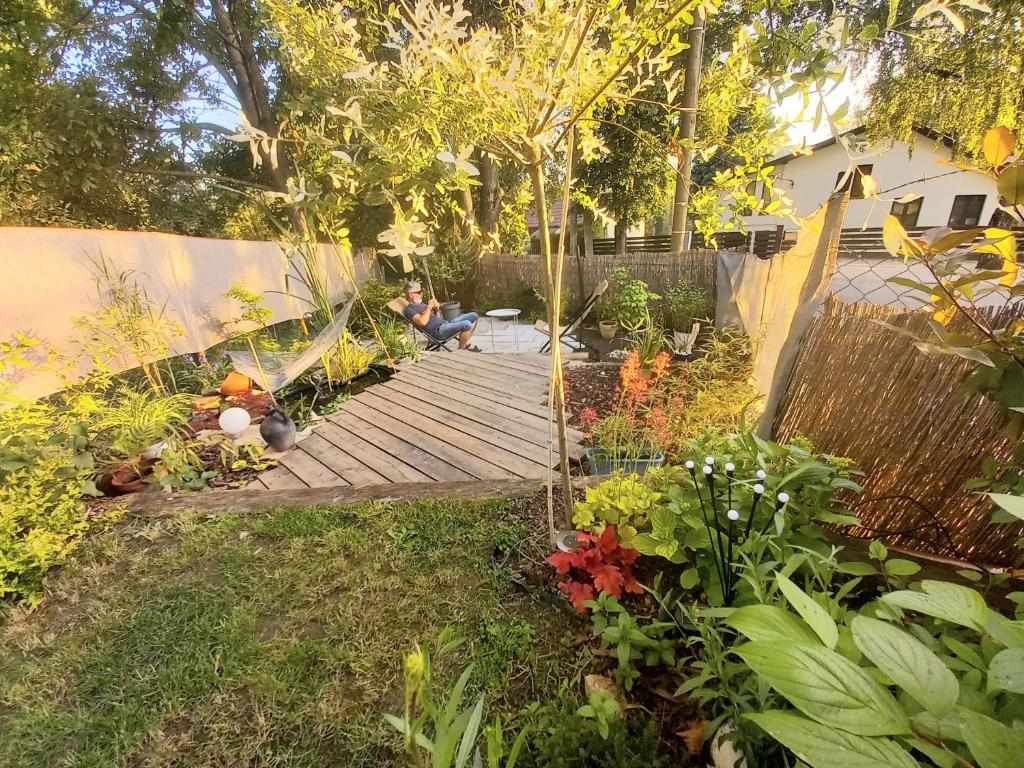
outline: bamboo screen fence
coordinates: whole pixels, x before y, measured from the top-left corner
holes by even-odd
[[[912,339],[874,321],[880,320],[911,331],[923,339],[929,334],[926,313],[868,304],[846,304],[833,297],[828,299],[806,335],[774,426],[776,439],[785,441],[800,433],[810,438],[819,451],[852,458],[864,473],[865,493],[852,502],[865,528],[853,530],[854,535],[883,538],[892,545],[995,565],[1017,565],[1022,557],[1014,542],[1024,533],[1024,526],[989,524],[992,504],[982,495],[964,490],[964,482],[979,475],[983,458],[1009,459],[1012,447],[1003,430],[1001,415],[995,404],[982,396],[965,394],[960,385],[971,364],[952,356],[929,356],[917,350]],[[881,531],[908,531],[900,535],[882,536]]]
[[[634,252],[624,256],[600,255],[585,257],[568,257],[565,263],[564,284],[578,299],[589,294],[601,279],[610,279],[615,267],[627,266],[632,277],[647,282],[652,291],[662,293],[682,277],[707,291],[713,298],[716,284],[716,251],[702,249],[680,252]],[[478,296],[495,297],[507,295],[515,285],[528,286],[542,294],[544,289],[544,263],[539,255],[497,255],[486,255],[478,264],[474,280]]]

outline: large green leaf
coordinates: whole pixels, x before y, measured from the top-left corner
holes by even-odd
[[[1020,694],[1024,694],[1024,649],[1018,648],[1002,650],[991,661],[988,673],[988,692],[993,692],[1002,690]]]
[[[779,639],[818,645],[818,638],[807,624],[795,615],[779,607],[759,604],[741,607],[732,612],[727,619],[726,623],[750,639],[756,641],[769,641]]]
[[[738,647],[735,652],[756,672],[796,707],[814,720],[858,735],[871,736],[905,734],[910,732],[909,719],[892,694],[872,678],[867,672],[837,653],[819,646],[812,646],[784,640],[750,642]]]
[[[777,582],[784,595],[790,604],[810,626],[828,648],[834,648],[838,640],[838,629],[835,622],[824,609],[784,575],[778,573]]]
[[[989,493],[988,496],[1002,509],[1019,520],[1024,521],[1024,497],[1017,496],[1009,494],[995,493]]]
[[[759,713],[750,713],[744,715],[793,752],[798,758],[814,768],[918,768],[918,764],[908,752],[890,738],[869,738],[848,733],[822,725],[793,713],[776,710]]]
[[[960,711],[962,722],[962,734],[979,768],[1019,768],[1024,757],[1024,733],[1013,729],[991,718],[974,711],[961,707]]]
[[[923,707],[939,718],[955,707],[960,692],[957,678],[933,651],[906,632],[886,622],[864,616],[857,616],[852,623],[853,639],[860,651],[893,681]]]
[[[881,599],[885,602],[907,610],[911,610],[981,631],[984,626],[988,609],[982,597],[975,591],[959,585],[938,581],[926,580],[921,583],[923,591],[902,590],[883,595]]]

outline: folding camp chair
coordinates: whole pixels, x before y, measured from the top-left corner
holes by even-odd
[[[608,280],[601,280],[596,286],[584,305],[570,323],[559,328],[558,341],[567,343],[576,351],[582,351],[587,348],[580,338],[580,330],[585,319],[589,314],[602,294],[609,288]],[[551,347],[551,332],[548,322],[539,319],[535,324],[535,329],[549,337],[539,351],[545,354]]]
[[[417,333],[423,336],[425,340],[425,347],[426,351],[435,351],[442,350],[446,352],[451,352],[447,345],[452,341],[457,341],[458,333],[443,340],[434,337],[428,333],[424,329],[417,326],[406,317],[405,312],[409,302],[403,297],[397,297],[387,304],[388,308],[401,317],[412,329],[415,338]]]

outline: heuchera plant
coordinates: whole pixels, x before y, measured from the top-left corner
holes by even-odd
[[[624,591],[640,595],[644,591],[635,577],[632,567],[639,555],[636,550],[622,547],[616,535],[615,526],[610,525],[598,536],[582,532],[577,533],[577,546],[569,553],[557,552],[548,557],[547,561],[556,568],[557,574],[569,576],[557,585],[572,603],[578,612],[585,613],[589,610],[585,603],[596,598],[601,592],[620,598]]]

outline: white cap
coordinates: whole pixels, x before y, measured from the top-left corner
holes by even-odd
[[[714,464],[715,460],[713,456],[707,456],[704,461],[706,465],[710,466]]]
[[[734,521],[739,520],[739,513],[735,510],[731,509],[727,511],[727,516],[729,520]]]
[[[756,475],[759,479],[764,480],[766,477],[766,472],[762,469],[758,469],[756,473]]]
[[[753,486],[754,493],[759,495],[764,493],[764,486],[758,483]]]
[[[732,472],[735,470],[735,466],[733,463],[729,462],[725,464],[725,470],[728,472]]]
[[[707,465],[703,467],[703,471],[705,475],[711,475],[713,471],[712,467],[708,465]]]
[[[780,492],[777,497],[779,502],[783,504],[787,503],[790,499],[789,493],[784,492]]]
[[[687,460],[685,463],[685,467],[690,470],[694,469],[695,465],[695,463],[691,460]]]

